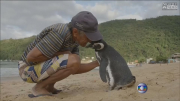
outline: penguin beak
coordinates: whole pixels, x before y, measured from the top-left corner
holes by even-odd
[[[93,48],[93,44],[89,42],[88,42],[85,47],[86,48]]]

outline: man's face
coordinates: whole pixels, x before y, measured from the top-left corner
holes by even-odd
[[[73,28],[73,34],[72,32],[73,36],[73,40],[77,42],[80,46],[85,47],[88,42],[91,42],[86,36],[84,33],[79,33],[81,32],[77,30],[79,29]]]

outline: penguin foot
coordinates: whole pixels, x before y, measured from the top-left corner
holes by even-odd
[[[115,88],[115,90],[125,90],[127,87],[121,85],[117,85]]]
[[[123,89],[121,88],[123,87],[119,87],[119,88],[116,89],[118,90]]]
[[[117,90],[126,90],[128,88],[126,87],[121,87],[117,88]]]
[[[110,89],[106,89],[106,92],[112,91],[114,89],[111,87],[108,88]]]
[[[125,90],[129,87],[133,86],[135,84],[136,80],[134,79],[128,84],[124,85],[120,85],[116,86],[117,91],[118,90],[123,89],[121,90]]]

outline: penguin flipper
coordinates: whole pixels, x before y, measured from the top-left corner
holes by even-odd
[[[107,82],[106,75],[106,69],[108,65],[108,60],[106,58],[102,58],[100,64],[99,72],[100,74],[101,79],[103,82]]]

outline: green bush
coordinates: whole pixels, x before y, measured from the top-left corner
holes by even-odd
[[[156,62],[163,61],[163,62],[167,62],[167,57],[165,56],[160,56],[162,55],[156,57]]]
[[[145,58],[142,58],[137,61],[140,63],[142,63],[146,61]]]

